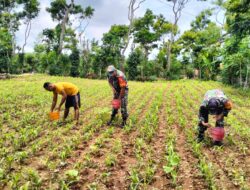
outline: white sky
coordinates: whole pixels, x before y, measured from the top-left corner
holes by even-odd
[[[76,4],[80,4],[84,7],[91,5],[95,10],[94,15],[91,19],[85,33],[86,39],[92,39],[94,38],[98,40],[102,38],[103,33],[108,32],[111,26],[115,24],[129,24],[127,17],[128,11],[129,0],[75,0]],[[50,14],[46,11],[46,7],[49,7],[51,0],[40,0],[40,11],[39,16],[32,21],[32,28],[28,42],[26,49],[25,47],[26,52],[32,52],[35,44],[38,41],[38,37],[41,33],[43,29],[48,28],[53,28],[57,23],[52,21]],[[209,0],[206,2],[194,0],[189,0],[189,2],[184,9],[178,25],[179,25],[181,32],[190,29],[190,24],[201,11],[205,9],[213,7],[211,0]],[[167,20],[171,21],[173,19],[173,15],[171,9],[171,2],[167,2],[166,0],[146,0],[137,11],[135,15],[137,17],[143,16],[146,10],[147,9],[151,9],[154,14],[163,14]],[[25,26],[22,25],[16,35],[17,37],[17,44],[22,46],[24,39],[24,34]],[[223,18],[223,14],[219,15],[220,20]]]

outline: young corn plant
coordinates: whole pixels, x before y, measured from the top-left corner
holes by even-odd
[[[88,153],[84,155],[84,160],[83,158],[84,162],[83,166],[85,167],[94,168],[95,167],[95,163],[93,161],[91,157],[91,153]]]
[[[111,167],[115,166],[116,162],[117,164],[117,159],[115,155],[113,154],[108,154],[106,157],[104,163],[105,161],[105,166],[110,168]]]
[[[88,190],[98,190],[99,189],[98,186],[97,182],[94,182],[92,183],[87,186]]]
[[[110,178],[111,174],[110,172],[103,172],[100,176],[100,181],[103,183],[107,183],[109,180],[109,176]]]
[[[170,175],[170,176],[172,180],[173,185],[176,185],[177,179],[178,167],[180,163],[180,158],[176,152],[174,150],[174,146],[172,142],[169,142],[167,146],[167,152],[166,159],[167,163],[163,166],[163,171],[164,169],[165,174]]]
[[[32,169],[29,169],[23,174],[26,181],[29,182],[23,187],[27,187],[27,184],[30,184],[28,185],[29,189],[38,189],[40,188],[42,184],[42,180],[37,171],[36,171]]]
[[[156,165],[152,163],[146,163],[146,166],[142,167],[144,168],[142,173],[143,179],[144,184],[150,184],[153,180],[154,175],[156,170]]]
[[[79,172],[76,170],[68,170],[64,173],[64,177],[65,178],[61,179],[60,184],[59,182],[60,189],[65,190],[69,190],[72,185],[79,181],[80,177],[79,179]]]
[[[217,188],[215,182],[215,175],[214,175],[212,163],[207,163],[207,161],[203,158],[202,160],[201,158],[198,166],[208,184],[210,189],[212,190],[216,190]]]
[[[8,184],[11,189],[18,189],[19,186],[20,188],[21,177],[22,179],[22,175],[19,171],[18,173],[13,174],[9,176],[10,180],[9,178],[9,184]]]
[[[131,182],[130,184],[130,188],[131,190],[135,190],[139,189],[140,184],[142,180],[143,179],[140,179],[138,171],[136,169],[132,169],[132,172],[131,170],[129,178]]]

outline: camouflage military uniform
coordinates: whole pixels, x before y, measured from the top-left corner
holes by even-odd
[[[128,117],[127,105],[128,103],[128,87],[126,78],[123,72],[117,70],[117,76],[115,77],[109,77],[108,75],[108,81],[111,86],[112,86],[115,91],[113,99],[118,99],[120,95],[121,91],[121,88],[125,88],[125,92],[124,97],[121,98],[121,112],[123,120],[126,121]],[[114,109],[113,107],[112,111],[111,120],[113,120],[113,119],[118,112],[118,109]]]
[[[207,129],[207,127],[205,126],[203,126],[202,122],[208,123],[209,116],[209,112],[208,103],[210,99],[215,98],[218,102],[218,106],[216,111],[216,115],[219,115],[223,113],[223,115],[220,119],[216,121],[216,127],[224,127],[224,117],[227,117],[228,114],[230,110],[229,110],[225,108],[225,104],[228,100],[228,99],[225,94],[221,90],[217,89],[213,89],[215,90],[211,90],[207,91],[205,95],[199,110],[199,115],[198,134],[198,139],[199,141],[203,139],[204,137],[204,133]]]

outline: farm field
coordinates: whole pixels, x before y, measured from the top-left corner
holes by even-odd
[[[130,116],[127,126],[123,129],[117,127],[121,122],[121,118],[117,119],[113,126],[108,127],[106,124],[110,117],[112,93],[107,81],[85,79],[65,77],[55,77],[43,75],[35,75],[0,81],[0,189],[7,190],[11,189],[34,190],[62,189],[117,190],[132,189],[154,190],[177,189],[239,189],[246,190],[250,188],[250,94],[221,84],[217,82],[204,82],[193,80],[186,80],[149,83],[129,82],[129,99],[128,108]],[[226,135],[223,147],[213,147],[207,135],[204,144],[196,144],[196,131],[198,110],[203,97],[206,91],[215,88],[221,88],[233,102],[234,106],[225,122]],[[53,95],[43,89],[43,83],[48,81],[54,82],[61,81],[67,81],[76,84],[80,89],[82,105],[80,109],[80,126],[74,126],[72,109],[69,118],[64,124],[62,121],[50,122],[48,116]]]

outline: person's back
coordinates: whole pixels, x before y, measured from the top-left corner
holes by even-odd
[[[128,89],[127,79],[126,78],[125,74],[121,71],[117,69],[116,72],[116,74],[117,72],[116,77],[109,77],[108,75],[108,80],[109,82],[115,90],[119,93],[121,88],[124,87],[127,89]]]
[[[227,99],[227,97],[222,90],[218,89],[214,89],[212,90],[208,90],[205,95],[204,98],[205,101],[208,101],[212,98],[223,99]]]
[[[204,138],[204,133],[207,129],[207,128],[212,126],[208,123],[209,117],[209,115],[213,115],[216,119],[216,127],[219,128],[224,128],[224,117],[226,117],[231,109],[232,105],[232,104],[222,90],[218,89],[212,89],[214,90],[209,90],[206,92],[199,110],[199,114],[198,135],[198,139],[197,137],[198,142],[201,142]],[[216,144],[220,144],[222,143],[218,141],[213,142]]]
[[[61,94],[62,94],[62,91],[63,89],[68,96],[72,96],[76,95],[79,91],[79,90],[77,86],[71,83],[67,82],[57,82],[59,83],[54,83],[56,90],[55,88],[56,93]]]
[[[79,109],[81,105],[80,97],[80,93],[78,87],[75,85],[71,83],[67,82],[61,82],[53,83],[48,82],[44,83],[44,88],[49,91],[53,92],[53,99],[51,107],[51,112],[53,112],[57,103],[57,98],[58,94],[62,95],[62,98],[60,103],[57,109],[59,113],[61,109],[61,107],[65,102],[64,119],[66,119],[69,113],[69,111],[70,107],[74,107],[75,112],[75,116],[76,124],[78,124],[79,118]]]

